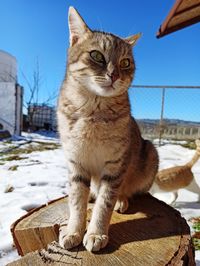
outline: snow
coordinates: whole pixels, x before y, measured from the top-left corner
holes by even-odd
[[[26,213],[30,209],[67,194],[68,189],[67,176],[67,171],[64,156],[62,149],[58,146],[57,148],[52,150],[36,151],[29,153],[20,154],[24,159],[19,160],[3,161],[4,165],[0,163],[0,252],[0,266],[8,263],[19,258],[17,253],[13,246],[12,237],[10,231],[10,225],[17,219]],[[183,164],[189,161],[193,156],[195,151],[183,147],[174,142],[173,144],[165,141],[164,145],[158,148],[160,159],[160,169]],[[23,150],[31,144],[36,146],[41,143],[54,143],[58,145],[59,141],[54,133],[50,135],[43,132],[35,134],[24,133],[22,137],[15,136],[11,141],[0,142],[0,152],[3,152],[14,147],[18,147]],[[179,195],[175,206],[187,220],[192,217],[200,216],[200,205],[197,201],[197,195],[184,189],[179,191]],[[200,186],[200,161],[192,168],[197,182]],[[156,196],[166,202],[172,195],[171,193],[158,193]],[[196,263],[200,266],[200,251],[195,251]],[[9,168],[17,165],[17,169],[14,171],[9,170]],[[9,187],[13,188],[12,192],[4,193]],[[6,152],[2,157],[6,158]],[[188,222],[190,226],[192,225]]]

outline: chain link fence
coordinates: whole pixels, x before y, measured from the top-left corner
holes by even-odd
[[[160,144],[162,139],[175,140],[192,140],[200,138],[200,86],[150,86],[134,85],[129,89],[129,94],[131,103],[132,113],[134,117],[137,121],[141,130],[143,137],[153,140],[154,139],[159,139]]]

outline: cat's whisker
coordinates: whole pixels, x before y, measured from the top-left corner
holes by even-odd
[[[95,76],[96,79],[107,80],[105,77],[99,76]]]
[[[102,22],[99,16],[97,18],[99,26],[100,31],[104,32],[102,31],[105,31],[103,29]]]

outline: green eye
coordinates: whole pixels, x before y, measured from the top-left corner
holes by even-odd
[[[93,60],[99,63],[105,63],[105,59],[102,53],[98,51],[94,50],[90,52],[90,55]]]
[[[128,68],[130,65],[130,61],[127,57],[126,59],[122,59],[120,63],[120,67],[123,68]]]

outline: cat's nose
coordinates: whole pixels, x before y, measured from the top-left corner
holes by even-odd
[[[119,77],[119,74],[115,72],[114,72],[110,74],[106,74],[111,78],[113,84]]]

